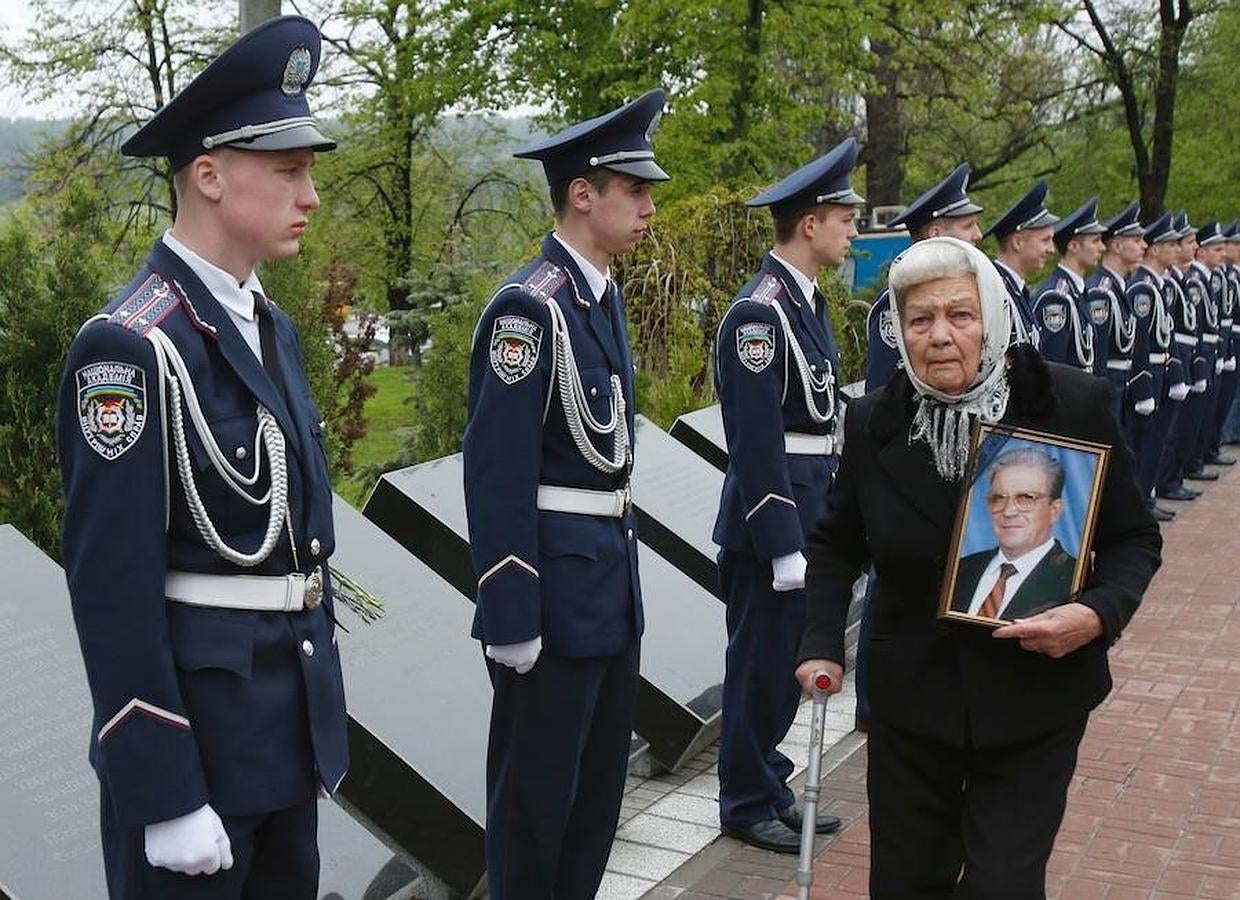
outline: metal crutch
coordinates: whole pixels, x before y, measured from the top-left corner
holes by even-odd
[[[796,874],[799,900],[808,900],[813,878],[813,857],[816,829],[817,807],[820,790],[819,783],[827,696],[832,684],[830,676],[823,670],[814,674],[814,688],[812,694],[812,705],[809,754],[804,791],[804,801],[799,862]]]

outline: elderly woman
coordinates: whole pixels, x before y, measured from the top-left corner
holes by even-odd
[[[1129,621],[1160,562],[1161,538],[1133,478],[1132,459],[1110,413],[1108,383],[1074,369],[1045,363],[1028,344],[1009,345],[1011,309],[1000,277],[982,252],[952,237],[921,241],[900,256],[890,270],[890,286],[899,318],[897,337],[904,368],[887,387],[849,405],[842,462],[823,517],[808,541],[808,616],[796,676],[807,689],[815,671],[826,670],[838,686],[843,671],[845,618],[853,580],[871,561],[879,574],[869,643],[872,715],[868,745],[872,898],[1044,898],[1045,871],[1089,713],[1111,689],[1106,651]],[[1075,600],[993,631],[977,625],[936,618],[955,513],[962,497],[971,429],[977,421],[1011,425],[1111,445],[1097,521],[1092,566]]]

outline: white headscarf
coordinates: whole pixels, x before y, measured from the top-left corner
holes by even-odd
[[[967,468],[971,434],[974,418],[992,425],[1004,416],[1010,393],[1007,376],[1007,352],[1013,329],[1009,294],[993,264],[977,247],[953,237],[943,236],[919,241],[895,258],[888,275],[896,318],[895,339],[907,374],[917,394],[917,408],[909,433],[909,441],[924,440],[931,448],[939,474],[948,481],[960,480]],[[983,331],[980,366],[977,378],[968,389],[957,395],[944,394],[919,379],[910,361],[904,339],[900,301],[909,288],[938,278],[973,275],[979,291]]]

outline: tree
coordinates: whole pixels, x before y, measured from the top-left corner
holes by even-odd
[[[1175,117],[1184,45],[1191,25],[1214,13],[1220,6],[1207,0],[1158,0],[1156,17],[1148,14],[1144,8],[1130,3],[1104,8],[1094,0],[1082,0],[1075,14],[1057,19],[1056,27],[1099,65],[1122,105],[1124,125],[1132,151],[1143,214],[1155,217],[1163,211],[1171,173],[1175,131]]]

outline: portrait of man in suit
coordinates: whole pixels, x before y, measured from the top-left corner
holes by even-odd
[[[985,500],[996,545],[965,556],[960,560],[951,607],[954,612],[990,619],[1012,620],[1069,600],[1077,561],[1053,534],[1053,527],[1064,511],[1064,470],[1060,462],[1038,447],[1022,446],[1000,453],[984,475],[988,485]]]

